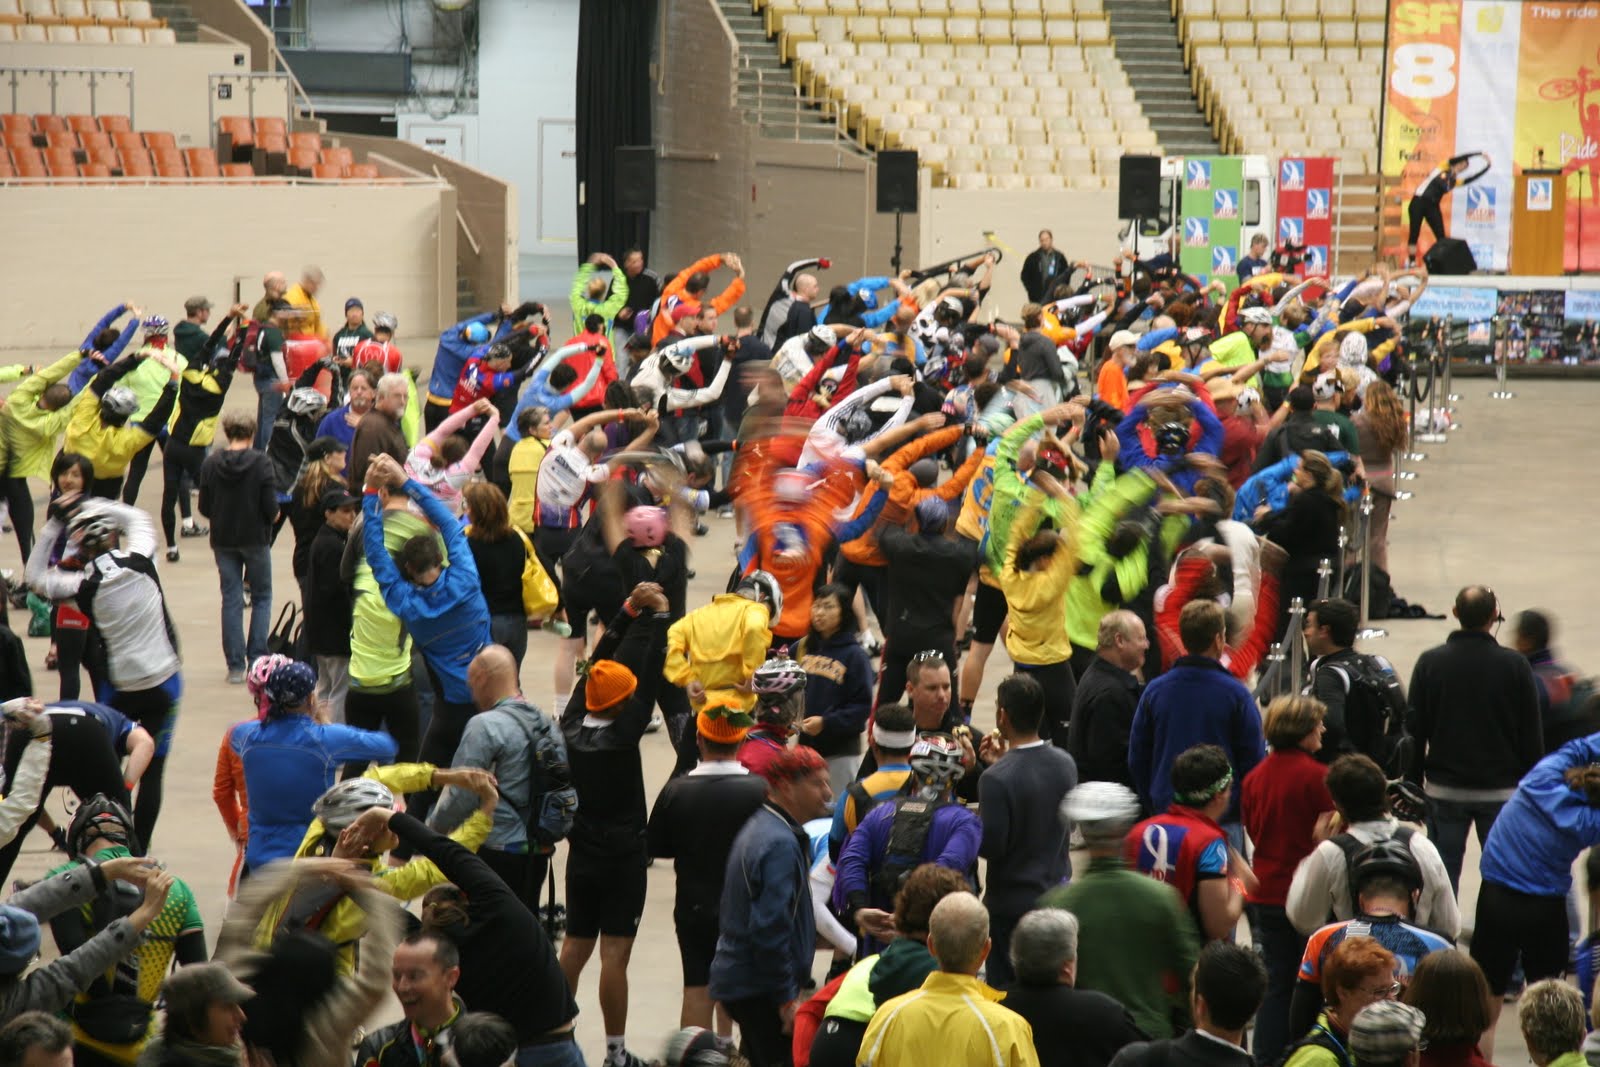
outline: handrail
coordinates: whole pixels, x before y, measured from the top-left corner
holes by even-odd
[[[256,115],[255,100],[257,80],[262,79],[291,81],[290,77],[282,72],[231,71],[208,75],[208,128],[215,130],[217,120],[216,105],[219,84],[241,81],[245,82],[248,115],[253,121]],[[283,116],[286,123],[292,122],[294,106],[291,92],[285,96],[285,112]]]
[[[723,32],[730,50],[730,106],[737,111],[738,105],[738,73],[742,65],[741,52],[737,39],[725,14],[716,0],[706,0]]]
[[[831,143],[837,148],[865,158],[871,154],[861,142],[847,131],[844,121],[848,106],[830,98],[803,94],[788,75],[788,71],[776,72],[747,68],[753,71],[756,84],[756,103],[754,109],[754,122],[760,131],[768,128],[793,131],[792,141],[802,142],[798,132],[803,128],[818,128],[811,120],[819,116],[826,120],[822,125],[831,131],[830,141],[805,140],[805,143]]]
[[[58,82],[62,75],[81,76],[87,79],[90,97],[90,115],[99,115],[98,97],[99,79],[114,77],[122,79],[126,85],[128,103],[126,111],[131,124],[134,120],[135,74],[133,68],[14,66],[0,66],[0,79],[8,80],[11,94],[9,113],[19,112],[19,75],[45,75],[49,83],[51,114],[58,114],[57,99]]]
[[[385,186],[438,188],[441,181],[428,178],[383,177],[367,179],[335,178],[315,178],[290,175],[252,175],[248,177],[166,177],[151,176],[96,177],[46,177],[0,176],[0,187],[15,185],[26,186],[150,186],[243,185],[280,184],[318,186],[380,185]]]
[[[456,219],[472,250],[475,255],[481,255],[481,248],[479,243],[468,224],[458,205],[455,211]],[[436,177],[442,182],[447,181],[435,164],[432,169]]]

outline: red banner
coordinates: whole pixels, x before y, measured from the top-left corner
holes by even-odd
[[[1305,249],[1304,258],[1297,272],[1303,275],[1325,275],[1329,270],[1332,227],[1332,210],[1334,159],[1326,157],[1285,157],[1280,162],[1276,213],[1278,221],[1277,244],[1303,245]]]

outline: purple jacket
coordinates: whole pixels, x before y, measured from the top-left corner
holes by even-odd
[[[871,886],[872,875],[884,862],[895,810],[893,802],[888,799],[873,808],[846,841],[839,856],[832,901],[846,916],[863,906],[893,911],[893,901],[880,899]],[[961,873],[970,879],[978,857],[983,829],[978,816],[957,802],[936,810],[922,853],[921,862],[933,862]]]

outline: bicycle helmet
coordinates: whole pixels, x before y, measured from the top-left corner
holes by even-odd
[[[804,351],[813,358],[825,353],[835,345],[835,338],[832,330],[825,326],[820,324],[813,327],[806,333],[803,345]]]
[[[138,398],[132,389],[126,386],[118,385],[108,390],[102,397],[100,402],[102,413],[124,419],[132,415],[138,408]]]
[[[842,435],[847,444],[857,444],[864,440],[871,434],[873,427],[871,416],[863,407],[856,407],[845,419],[842,429]]]
[[[97,793],[80,804],[66,833],[67,851],[70,856],[79,857],[84,855],[87,844],[98,839],[104,839],[126,848],[137,855],[142,851],[140,842],[135,832],[133,816],[124,805],[102,793]]]
[[[312,814],[323,823],[327,830],[337,832],[349,827],[360,815],[375,806],[394,810],[395,797],[389,788],[372,778],[356,777],[339,782],[322,794],[312,805]]]
[[[680,345],[675,345],[661,351],[657,357],[663,371],[675,376],[687,373],[694,363],[695,353],[690,349]]]
[[[285,407],[292,413],[299,416],[316,416],[324,412],[327,406],[327,398],[313,387],[300,387],[292,390],[285,402]]]
[[[481,344],[489,340],[489,330],[483,322],[472,322],[467,325],[464,332],[465,339],[471,344]]]
[[[1115,782],[1095,781],[1082,784],[1068,794],[1061,803],[1059,812],[1063,821],[1076,826],[1088,841],[1119,842],[1140,817],[1140,806],[1137,796],[1125,786]]]
[[[764,704],[770,700],[778,700],[804,688],[807,682],[807,673],[798,662],[787,658],[772,658],[767,660],[756,669],[752,677],[753,688]]]
[[[1358,896],[1363,886],[1371,879],[1378,877],[1396,878],[1413,891],[1421,891],[1425,882],[1420,867],[1408,844],[1394,838],[1388,838],[1368,845],[1357,851],[1351,862],[1353,895]]]
[[[743,576],[735,586],[735,592],[764,603],[768,607],[771,618],[775,619],[782,614],[784,600],[781,588],[775,577],[765,570],[757,569]]]
[[[647,548],[658,547],[663,544],[669,531],[669,522],[667,509],[656,506],[635,506],[626,512],[623,520],[625,533],[630,543],[639,548]]]
[[[728,1067],[730,1059],[714,1032],[695,1026],[689,1026],[680,1030],[669,1039],[661,1061],[664,1067]]]
[[[1274,326],[1272,315],[1268,309],[1261,307],[1249,307],[1241,310],[1238,315],[1239,322],[1243,325],[1257,325]]]
[[[909,762],[913,772],[921,785],[943,787],[961,777],[965,770],[963,763],[963,751],[959,743],[951,735],[940,733],[931,733],[920,736],[910,749]]]
[[[144,333],[148,336],[164,336],[168,334],[170,326],[168,320],[162,315],[150,315],[142,324]]]
[[[270,702],[264,692],[266,685],[275,669],[292,661],[290,657],[279,654],[270,654],[256,658],[247,671],[246,680],[247,690],[257,706],[258,712],[264,715]]]
[[[69,529],[69,548],[75,558],[91,559],[107,550],[115,537],[121,533],[121,526],[111,515],[95,511],[77,516]]]
[[[373,316],[372,327],[373,331],[387,331],[392,334],[397,331],[397,319],[393,314],[386,312],[378,312]]]
[[[1399,820],[1420,825],[1425,823],[1430,812],[1430,806],[1427,796],[1417,784],[1404,779],[1389,782],[1386,793],[1391,813]]]

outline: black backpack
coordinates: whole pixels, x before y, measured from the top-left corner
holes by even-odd
[[[1339,847],[1344,858],[1346,871],[1346,891],[1349,896],[1350,911],[1352,915],[1356,914],[1358,904],[1355,888],[1355,861],[1358,854],[1370,844],[1363,841],[1346,831],[1329,839]],[[1415,831],[1413,827],[1402,823],[1397,825],[1390,839],[1404,845],[1408,850],[1411,848],[1410,841]],[[1330,922],[1337,921],[1330,914]]]
[[[871,884],[874,891],[881,899],[893,901],[901,886],[914,869],[923,862],[922,856],[937,811],[953,802],[946,798],[929,800],[916,795],[896,795],[892,801],[895,809],[885,853],[877,871],[872,875]]]
[[[1346,693],[1345,722],[1350,740],[1357,750],[1373,759],[1389,778],[1398,777],[1405,772],[1406,733],[1405,721],[1408,705],[1404,688],[1392,665],[1383,657],[1358,652],[1337,660],[1318,663],[1318,669],[1332,670],[1343,679]]]

